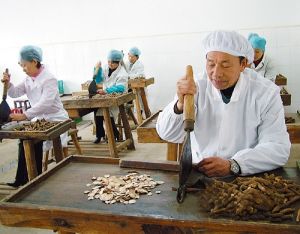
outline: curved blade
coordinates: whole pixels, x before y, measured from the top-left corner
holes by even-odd
[[[97,94],[97,86],[95,80],[96,79],[93,79],[88,88],[89,96],[90,97],[91,97]]]
[[[185,193],[186,183],[192,170],[192,155],[190,137],[190,131],[187,131],[187,133],[183,146],[180,162],[179,181],[179,186],[177,194],[177,200],[179,203],[183,202],[185,195]]]

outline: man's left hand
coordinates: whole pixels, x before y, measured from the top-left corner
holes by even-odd
[[[197,166],[197,169],[205,174],[210,177],[217,177],[226,176],[230,174],[230,164],[229,160],[224,159],[219,157],[213,156],[215,157],[211,157],[203,159]]]
[[[103,89],[99,89],[98,91],[97,89],[97,93],[101,95],[105,95],[106,93]]]
[[[28,119],[27,118],[25,114],[10,114],[9,116],[12,120],[13,121],[20,121]]]

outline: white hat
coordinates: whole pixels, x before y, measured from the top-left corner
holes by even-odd
[[[234,31],[215,31],[211,33],[203,40],[204,51],[205,49],[205,54],[212,51],[218,51],[222,52],[227,53],[234,56],[242,56],[248,59],[248,63],[252,63],[254,58],[254,53],[253,49],[251,45],[244,36],[241,35]]]

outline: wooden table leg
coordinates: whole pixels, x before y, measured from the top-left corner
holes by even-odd
[[[182,153],[183,143],[181,143],[177,145],[179,145],[178,153],[177,160],[178,161],[180,161],[181,155]]]
[[[28,176],[29,181],[35,178],[38,174],[37,170],[35,157],[34,144],[33,140],[23,140],[23,144],[25,155],[26,164]]]
[[[126,139],[131,139],[131,144],[127,146],[127,149],[134,150],[135,150],[135,147],[133,138],[131,130],[126,113],[125,109],[124,104],[123,104],[119,106],[120,116],[122,120],[123,125]]]
[[[138,122],[135,116],[134,115],[132,110],[130,106],[129,108],[128,106],[127,113],[131,118],[136,126],[137,124],[138,126]]]
[[[178,149],[178,145],[179,144],[175,143],[168,142],[167,145],[167,160],[173,161],[177,161]]]
[[[145,91],[145,88],[141,88],[140,91],[140,93],[144,109],[146,117],[147,118],[149,118],[151,116],[151,112],[149,108],[147,99]]]
[[[105,125],[106,132],[108,139],[108,144],[110,152],[111,157],[116,158],[118,157],[116,146],[115,139],[112,127],[112,125],[110,117],[109,109],[107,108],[103,108],[103,113]]]
[[[82,155],[82,151],[78,140],[77,135],[78,134],[74,133],[70,135],[73,142],[76,148],[77,154]]]
[[[64,156],[63,157],[63,152],[60,136],[57,137],[52,140],[53,141],[53,145],[54,155],[56,160],[56,164],[57,163],[63,160]]]
[[[138,124],[140,124],[144,121],[143,120],[141,112],[141,107],[139,97],[140,93],[139,95],[139,88],[134,88],[135,98],[135,104],[136,112],[137,116]]]

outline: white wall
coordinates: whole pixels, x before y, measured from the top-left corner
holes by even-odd
[[[143,60],[148,76],[155,76],[155,85],[149,87],[149,102],[153,110],[157,110],[165,106],[174,97],[176,81],[184,72],[186,64],[193,64],[195,74],[203,72],[204,56],[201,49],[201,41],[208,32],[215,29],[237,30],[246,36],[250,32],[257,32],[267,38],[267,53],[271,55],[278,65],[278,71],[288,77],[288,89],[292,96],[292,104],[286,111],[295,111],[300,108],[300,91],[298,93],[300,72],[298,61],[300,53],[300,2],[296,0],[277,1],[255,0],[244,2],[237,0],[217,0],[213,1],[189,0],[184,1],[174,0],[153,0],[149,1],[131,0],[124,1],[120,0],[53,0],[49,1],[41,0],[0,0],[1,11],[0,18],[1,39],[0,48],[0,72],[7,67],[11,70],[13,82],[18,83],[24,78],[21,68],[17,66],[19,48],[26,44],[35,44],[41,46],[44,52],[44,62],[59,79],[64,80],[66,92],[72,92],[80,89],[80,84],[86,80],[91,79],[93,67],[97,60],[105,61],[107,52],[112,48],[123,49],[126,53],[130,47],[136,45],[142,50],[141,60]]]

